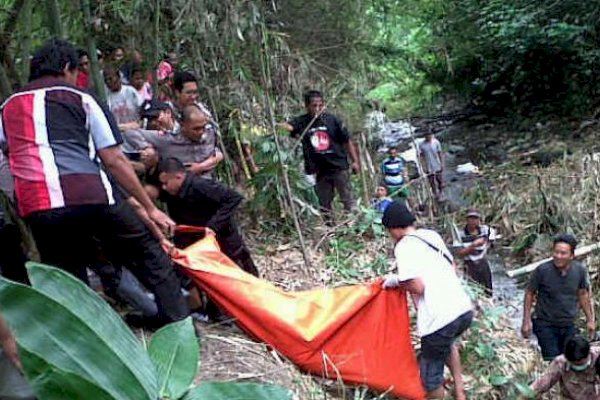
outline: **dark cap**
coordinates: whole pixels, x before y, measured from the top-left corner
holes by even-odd
[[[412,213],[408,209],[405,205],[397,201],[393,201],[386,209],[382,219],[382,223],[385,227],[389,229],[396,228],[405,228],[409,226],[413,225],[416,219]]]
[[[470,217],[481,218],[481,215],[477,209],[471,208],[467,210],[467,215],[465,216]]]
[[[168,104],[155,100],[147,100],[142,103],[141,107],[140,112],[142,118],[147,118],[149,119],[158,117],[161,111],[167,110],[170,106]]]

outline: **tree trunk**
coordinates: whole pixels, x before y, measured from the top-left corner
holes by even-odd
[[[46,5],[48,16],[49,28],[52,36],[60,39],[64,38],[64,33],[60,13],[60,9],[57,0],[46,0]]]
[[[92,17],[90,4],[90,0],[81,0],[81,6],[84,17],[84,24],[88,27],[87,44],[91,69],[91,73],[94,84],[95,92],[98,97],[104,101],[106,100],[106,96],[104,88],[104,82],[100,75],[100,70],[97,55],[97,49],[95,39],[95,29]]]

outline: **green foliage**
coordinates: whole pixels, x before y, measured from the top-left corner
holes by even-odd
[[[74,277],[63,271],[36,263],[28,263],[28,269],[33,288],[0,278],[0,303],[2,314],[14,332],[25,373],[39,400],[85,399],[90,398],[101,400],[142,399],[156,400],[160,397],[167,399],[224,398],[217,396],[224,394],[230,399],[277,400],[291,399],[291,394],[286,389],[260,384],[206,383],[188,390],[196,374],[199,350],[191,318],[165,327],[156,333],[150,343],[150,358],[133,334],[124,324],[119,317],[99,296]]]
[[[199,356],[199,346],[195,336],[193,321],[189,318],[185,320],[173,323],[159,330],[153,335],[149,345],[148,352],[151,359],[157,367],[159,382],[159,396],[162,398],[177,399],[184,395],[192,383],[197,371]]]

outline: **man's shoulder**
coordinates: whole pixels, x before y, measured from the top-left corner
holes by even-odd
[[[555,268],[553,260],[549,260],[539,265],[536,270],[539,274],[551,272],[553,268]]]

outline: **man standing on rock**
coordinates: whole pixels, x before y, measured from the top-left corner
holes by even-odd
[[[530,337],[532,332],[536,335],[544,360],[550,361],[563,352],[567,339],[578,333],[574,323],[577,316],[578,303],[583,310],[586,317],[588,334],[593,338],[596,330],[595,319],[590,296],[590,286],[588,272],[583,264],[574,260],[577,241],[572,235],[560,235],[554,239],[553,248],[553,259],[539,266],[531,275],[524,299],[522,333],[525,338]],[[535,300],[535,307],[533,317],[530,312]]]
[[[401,288],[410,293],[417,311],[417,325],[421,341],[421,353],[419,361],[421,377],[428,399],[444,399],[444,364],[448,365],[454,379],[455,389],[455,399],[464,400],[465,396],[459,350],[455,342],[458,338],[471,324],[473,317],[472,305],[455,272],[455,265],[451,255],[439,234],[432,230],[418,229],[414,226],[415,218],[405,205],[395,201],[386,208],[382,221],[396,244],[394,250],[398,274],[387,276],[383,283],[383,289]]]
[[[296,118],[289,123],[280,123],[280,127],[291,132],[292,137],[301,139],[306,171],[307,174],[316,174],[316,190],[320,205],[326,219],[331,222],[331,212],[334,195],[334,190],[338,192],[345,209],[349,211],[356,205],[351,191],[348,158],[348,153],[352,160],[351,167],[354,173],[359,173],[359,159],[347,129],[337,117],[325,111],[325,105],[322,93],[315,90],[310,90],[303,96],[307,113]]]
[[[495,231],[487,225],[481,223],[481,215],[476,209],[469,209],[467,212],[467,223],[463,230],[459,231],[460,241],[457,245],[461,247],[458,251],[458,255],[465,258],[465,271],[467,276],[473,281],[485,289],[485,295],[492,297],[492,276],[488,259],[487,258],[487,251],[495,239]]]
[[[443,177],[444,157],[440,142],[435,138],[433,132],[428,131],[423,142],[419,146],[419,150],[422,166],[432,188],[433,194],[438,199],[441,197],[443,189]]]

